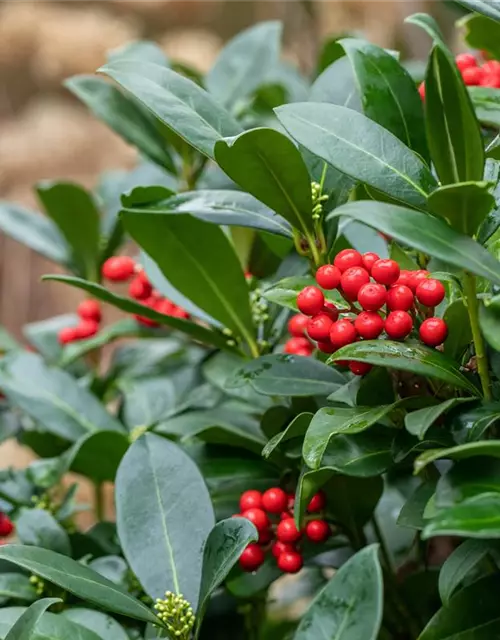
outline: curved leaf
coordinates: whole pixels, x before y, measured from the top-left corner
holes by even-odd
[[[362,107],[358,88],[355,81],[352,67],[348,58],[344,56],[337,59],[322,72],[311,86],[309,98],[310,102],[325,103],[329,103],[347,107],[358,112],[362,112]]]
[[[485,455],[479,456],[455,462],[451,468],[439,478],[436,489],[435,503],[438,508],[446,508],[462,502],[467,499],[486,493],[500,493],[500,459]]]
[[[285,430],[282,431],[273,436],[268,442],[262,451],[262,456],[265,458],[269,458],[273,451],[283,443],[304,436],[313,417],[313,413],[303,412],[296,416],[288,425]]]
[[[61,598],[44,598],[30,605],[18,619],[5,637],[5,640],[30,640],[38,622],[48,608],[54,604],[62,602]]]
[[[495,200],[489,191],[491,183],[484,182],[470,182],[447,185],[438,188],[429,196],[428,203],[429,209],[434,213],[448,220],[452,227],[457,231],[473,237],[477,232],[479,227],[495,204]]]
[[[421,440],[423,439],[427,430],[446,412],[459,404],[473,400],[472,398],[452,398],[434,406],[426,407],[411,412],[406,415],[404,420],[407,431]]]
[[[492,539],[500,539],[500,493],[486,493],[469,498],[458,504],[437,512],[425,527],[422,533],[422,538],[426,539],[436,536],[450,535],[464,537]]]
[[[485,441],[471,442],[444,449],[433,449],[423,452],[415,461],[415,473],[422,471],[427,465],[436,460],[441,459],[462,459],[477,456],[491,456],[496,458],[500,458],[500,440],[483,440]]]
[[[473,104],[477,118],[484,125],[498,129],[500,126],[500,92],[497,88],[483,87],[469,87],[469,94]]]
[[[129,637],[123,627],[112,617],[101,612],[92,609],[81,607],[71,607],[63,611],[60,616],[85,628],[93,632],[103,640],[128,640]]]
[[[293,276],[284,278],[273,284],[263,291],[263,297],[274,303],[291,309],[298,312],[297,301],[297,296],[304,287],[317,284],[313,276],[307,276]],[[340,309],[348,310],[348,304],[337,290],[324,290],[323,292],[326,300],[335,304]]]
[[[38,596],[33,586],[30,582],[28,576],[23,574],[18,573],[2,572],[0,575],[0,598],[5,598],[31,602],[38,599]]]
[[[466,577],[487,555],[490,549],[490,545],[484,541],[471,539],[463,542],[445,561],[441,568],[439,575],[439,592],[443,605],[447,606],[453,593]]]
[[[479,13],[492,19],[500,23],[500,10],[497,5],[497,3],[491,0],[458,0],[459,3],[464,6],[471,11]]]
[[[22,511],[16,522],[16,531],[19,541],[26,545],[31,545],[41,547],[47,549],[69,556],[71,555],[71,546],[68,534],[51,513],[42,509],[27,509]]]

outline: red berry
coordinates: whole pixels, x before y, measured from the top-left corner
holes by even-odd
[[[301,532],[296,528],[295,523],[293,518],[286,518],[288,519],[281,520],[277,527],[276,532],[277,539],[282,542],[287,543],[293,543],[299,540],[301,536]]]
[[[384,328],[384,321],[380,315],[373,311],[362,311],[355,320],[354,327],[360,336],[365,339],[376,339],[382,332]]]
[[[483,83],[484,79],[487,75],[482,68],[476,67],[468,67],[470,68],[462,69],[461,73],[464,83],[468,86],[476,86]]]
[[[302,351],[306,350],[310,353],[312,353],[312,347],[308,339],[304,337],[295,337],[290,339],[285,343],[284,348],[284,352],[292,354],[301,355]]]
[[[425,306],[432,307],[439,305],[443,300],[445,296],[445,289],[442,283],[438,280],[431,278],[422,280],[416,289],[416,296],[419,302]]]
[[[429,272],[425,270],[418,270],[416,271],[410,272],[410,277],[409,281],[407,285],[415,292],[416,289],[420,282],[427,278]]]
[[[387,306],[389,310],[394,311],[398,310],[407,311],[413,307],[414,303],[414,297],[412,291],[407,285],[396,284],[391,287],[387,293]]]
[[[14,529],[14,525],[10,519],[6,514],[2,513],[0,516],[0,537],[8,537],[13,533]]]
[[[137,277],[145,284],[150,284],[150,281],[145,270],[146,269],[140,268],[137,272]],[[137,269],[137,264],[136,266],[136,271]]]
[[[322,352],[328,354],[334,353],[336,349],[331,342],[329,338],[327,339],[329,340],[322,341],[318,341],[317,344],[317,348]]]
[[[340,283],[341,273],[338,267],[329,264],[320,267],[316,273],[316,281],[321,288],[328,290],[332,290],[338,287],[339,283]]]
[[[100,323],[101,317],[101,311],[100,304],[96,300],[90,299],[86,299],[79,304],[77,308],[77,314],[83,319],[93,320]]]
[[[337,254],[334,260],[334,265],[342,272],[346,271],[348,268],[355,267],[363,267],[363,260],[361,254],[357,251],[353,249],[345,249]]]
[[[311,347],[307,347],[309,348],[301,348],[296,350],[293,355],[295,355],[305,357],[309,357],[311,356],[313,352],[313,348]]]
[[[333,322],[332,318],[327,313],[319,313],[308,320],[307,328],[307,332],[310,338],[314,340],[324,341],[328,339]]]
[[[351,300],[356,300],[358,293],[362,286],[370,282],[370,274],[362,267],[351,267],[342,273],[341,282],[341,288],[346,297]]]
[[[407,270],[400,270],[400,275],[397,281],[396,281],[395,285],[404,285],[410,287],[410,283],[412,274],[412,272]]]
[[[77,339],[85,339],[89,338],[93,336],[98,332],[99,328],[99,324],[94,320],[82,320],[75,328]]]
[[[152,292],[152,288],[151,284],[147,281],[145,282],[143,278],[138,274],[131,282],[129,286],[129,293],[130,297],[138,300],[142,300],[146,299],[150,297]]]
[[[288,512],[293,512],[295,503],[295,494],[291,493],[293,494],[288,494],[287,499],[287,508]]]
[[[496,60],[489,60],[482,65],[482,68],[485,73],[500,73],[500,61]]]
[[[111,281],[119,282],[128,280],[135,272],[135,261],[131,258],[127,256],[117,256],[109,258],[105,261],[102,267],[102,273],[103,277]]]
[[[287,552],[295,551],[293,545],[284,543],[279,541],[276,541],[273,545],[271,551],[273,555],[277,558],[279,558],[279,557],[282,553]]]
[[[394,311],[389,313],[385,320],[385,331],[390,338],[397,339],[402,339],[409,335],[413,327],[413,321],[410,315],[404,311]]]
[[[262,497],[262,504],[264,509],[270,513],[279,514],[286,509],[287,505],[288,498],[286,493],[280,488],[275,487],[267,490]]]
[[[63,345],[68,344],[79,339],[76,327],[65,327],[59,331],[58,335],[58,339],[59,343]]]
[[[500,73],[497,72],[493,73],[484,73],[480,79],[478,85],[491,88],[500,88]]]
[[[348,366],[352,373],[359,376],[362,376],[370,372],[372,368],[372,364],[361,362],[351,361]]]
[[[259,532],[264,530],[268,528],[270,524],[269,518],[263,510],[259,508],[252,508],[245,510],[241,516],[251,521]]]
[[[424,101],[425,101],[426,88],[424,82],[423,82],[419,85],[418,90],[418,91],[423,102]]]
[[[241,495],[239,503],[241,513],[253,508],[262,508],[262,495],[260,491],[256,490],[247,490]]]
[[[463,71],[464,69],[477,67],[477,62],[475,56],[471,54],[467,53],[458,54],[455,59],[456,64],[460,71]]]
[[[305,529],[305,533],[308,539],[316,543],[320,543],[325,541],[329,537],[330,531],[329,525],[326,521],[322,520],[313,520],[308,522]]]
[[[339,311],[337,307],[332,303],[328,301],[325,301],[322,312],[327,314],[333,320],[331,321],[335,321],[337,320],[339,315]]]
[[[447,337],[448,329],[444,320],[435,317],[424,320],[420,327],[419,335],[422,342],[429,346],[435,347],[443,343]]]
[[[190,316],[189,313],[182,308],[176,305],[173,305],[173,308],[170,314],[173,317],[183,319],[189,319]]]
[[[242,569],[247,572],[252,572],[257,570],[263,563],[265,559],[265,555],[263,550],[259,545],[255,543],[251,543],[245,548],[240,557],[239,562]]]
[[[362,259],[364,268],[370,273],[373,266],[375,262],[376,262],[381,258],[375,253],[371,252],[367,252],[362,255]]]
[[[273,534],[272,530],[269,528],[259,532],[258,544],[262,546],[264,546],[268,544],[273,538]]]
[[[334,348],[338,349],[351,343],[355,342],[358,336],[357,332],[352,322],[347,319],[342,319],[333,324],[330,331],[330,340]]]
[[[151,296],[142,303],[152,307],[156,311],[165,315],[172,315],[175,309],[175,305],[171,301],[166,298],[162,298],[158,299],[153,296]]]
[[[366,283],[359,289],[357,300],[364,309],[370,311],[376,311],[382,308],[386,301],[387,295],[387,291],[383,285],[374,283]]]
[[[323,292],[318,288],[314,286],[307,286],[297,295],[297,305],[300,311],[306,315],[311,316],[318,314],[322,309],[325,301]]]
[[[314,513],[320,511],[325,508],[326,504],[326,497],[323,491],[320,491],[315,494],[310,501],[306,510],[310,513]]]
[[[296,551],[284,551],[279,557],[277,563],[279,569],[284,572],[293,574],[299,572],[303,565],[303,559],[301,554]]]
[[[308,321],[308,316],[301,314],[296,314],[292,316],[288,322],[288,330],[291,335],[297,337],[301,337],[305,335],[305,333]]]
[[[293,514],[288,511],[285,511],[280,514],[280,519],[283,520],[291,518],[293,519],[294,518]]]
[[[400,267],[396,261],[389,259],[381,259],[373,265],[371,274],[374,279],[381,284],[389,286],[395,283],[399,277],[400,273]]]

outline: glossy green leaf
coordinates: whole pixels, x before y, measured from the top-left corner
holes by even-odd
[[[133,443],[123,459],[116,476],[116,488],[117,528],[125,557],[147,593],[153,598],[162,597],[167,590],[182,594],[196,610],[201,576],[203,546],[214,524],[214,515],[207,488],[199,471],[191,459],[177,445],[158,435],[147,433]]]
[[[40,619],[50,606],[62,602],[61,598],[44,598],[30,605],[18,619],[5,637],[5,640],[30,640],[33,636],[36,625]]]
[[[55,584],[79,597],[107,610],[146,622],[158,623],[158,620],[149,608],[130,595],[123,589],[82,564],[72,559],[45,549],[11,544],[0,547],[0,559],[5,560],[29,571]]]
[[[500,493],[500,460],[487,456],[478,456],[473,458],[458,461],[439,478],[436,489],[436,507],[441,508],[447,508],[484,493]]]
[[[406,23],[417,25],[421,28],[437,43],[441,44],[445,49],[446,47],[444,40],[443,35],[435,19],[429,15],[424,13],[418,13],[408,16],[405,20]]]
[[[31,602],[39,598],[33,586],[30,582],[28,576],[23,574],[18,573],[2,572],[0,575],[0,598],[5,598]]]
[[[232,139],[217,142],[215,146],[215,160],[228,176],[240,186],[282,216],[297,229],[303,232],[313,232],[311,182],[307,168],[298,149],[288,137],[273,129],[257,128],[246,132]]]
[[[490,192],[491,184],[484,182],[471,182],[445,185],[437,189],[429,196],[428,203],[429,209],[434,213],[446,219],[455,230],[466,235],[473,236],[477,233],[479,227],[488,214],[495,205],[495,201]]]
[[[471,11],[479,13],[492,19],[496,21],[500,21],[500,10],[494,0],[458,0],[459,3]]]
[[[383,584],[382,573],[378,558],[378,545],[370,545],[356,554],[340,568],[314,600],[302,618],[293,640],[316,640],[320,638],[338,638],[344,640],[375,640],[378,636],[382,620],[383,596]]]
[[[344,376],[332,368],[312,358],[285,354],[274,354],[260,357],[249,362],[237,371],[232,378],[226,385],[229,389],[236,388],[249,384],[258,392],[267,395],[274,396],[279,395],[294,396],[327,395],[346,382]]]
[[[457,26],[463,30],[464,34],[464,39],[470,47],[490,53],[496,59],[500,59],[500,23],[485,16],[474,14],[470,14],[458,21]]]
[[[492,158],[496,160],[500,160],[500,133],[493,140],[486,149],[486,154],[487,158]]]
[[[344,173],[367,184],[372,186],[402,202],[419,207],[424,207],[428,195],[436,185],[434,178],[422,160],[391,133],[365,116],[349,109],[335,105],[310,103],[300,103],[281,107],[275,110],[279,120],[295,140],[310,151]]]
[[[357,201],[343,205],[330,214],[330,216],[346,216],[376,229],[394,238],[395,240],[459,268],[464,269],[500,284],[500,263],[491,256],[486,249],[472,239],[459,233],[450,227],[443,221],[422,212],[416,211],[385,203],[364,201]]]
[[[313,413],[303,412],[296,416],[288,425],[284,430],[278,433],[268,441],[262,452],[263,458],[268,458],[276,448],[280,447],[281,444],[294,439],[300,438],[305,435],[306,432],[313,417]]]
[[[435,491],[435,481],[433,482],[425,482],[418,486],[409,497],[402,508],[397,519],[397,524],[402,527],[406,527],[416,529],[423,529],[426,523],[424,519],[424,514],[425,508]]]
[[[64,529],[57,521],[52,514],[45,510],[41,509],[28,509],[21,512],[20,516],[16,519],[16,530],[17,536],[20,542],[26,545],[38,546],[67,556],[71,556],[71,547],[69,538],[67,533]]]
[[[449,605],[450,599],[453,594],[465,578],[487,555],[490,548],[489,544],[480,540],[471,539],[465,541],[447,558],[442,567],[439,574],[439,591],[442,602],[445,606]]]
[[[63,611],[59,616],[93,632],[103,640],[128,640],[129,637],[124,629],[114,618],[99,611],[82,607],[71,607]]]
[[[472,334],[468,311],[463,299],[458,299],[451,303],[446,309],[443,318],[447,325],[449,330],[448,335],[444,343],[444,354],[458,361],[469,346],[472,340]]]
[[[156,64],[130,60],[119,60],[109,63],[99,70],[113,79],[140,102],[167,126],[189,144],[205,155],[213,158],[214,143],[221,138],[237,135],[241,132],[241,127],[226,110],[222,107],[205,91],[192,81],[171,70]]]
[[[483,440],[485,441],[470,442],[453,447],[442,449],[432,449],[421,454],[415,461],[415,472],[419,473],[429,464],[439,459],[449,459],[458,460],[478,456],[492,456],[496,458],[500,458],[500,440]]]
[[[282,306],[287,307],[297,312],[298,311],[297,302],[297,296],[304,287],[312,285],[318,286],[315,280],[312,276],[290,276],[278,281],[263,291],[263,296],[269,301]],[[337,290],[323,291],[326,300],[333,303],[340,309],[348,310],[348,305]]]
[[[423,530],[422,535],[424,539],[436,536],[447,535],[477,538],[500,538],[500,493],[486,493],[469,498],[458,504],[438,512]]]
[[[497,88],[483,87],[472,87],[468,89],[476,114],[477,118],[484,126],[493,127],[497,129],[500,127],[500,92]]]
[[[414,374],[439,379],[454,386],[465,389],[475,395],[479,395],[477,388],[463,376],[455,362],[443,354],[420,343],[404,343],[387,340],[367,340],[343,347],[330,357],[330,361],[334,362],[338,360],[351,360],[408,371]]]
[[[405,426],[408,432],[422,440],[430,427],[444,414],[449,410],[458,405],[465,402],[470,402],[472,398],[452,398],[439,404],[432,406],[416,410],[409,413],[405,416]]]

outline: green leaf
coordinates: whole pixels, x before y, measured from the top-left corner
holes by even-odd
[[[492,184],[484,182],[471,182],[446,185],[439,187],[429,196],[428,203],[429,209],[434,213],[446,219],[455,230],[466,235],[475,236],[479,227],[496,203],[489,190]]]
[[[66,459],[69,464],[69,470],[89,478],[98,483],[114,481],[119,464],[128,448],[129,441],[124,434],[113,431],[107,431],[103,430],[86,436],[76,443],[69,451]]]
[[[490,549],[490,545],[484,541],[471,539],[463,542],[446,560],[442,566],[439,575],[439,593],[444,606],[448,606],[450,602],[450,598],[465,578],[487,555]]]
[[[345,383],[345,378],[337,371],[310,357],[293,356],[286,354],[273,354],[259,357],[247,363],[234,374],[231,380],[226,383],[227,389],[236,388],[249,384],[258,392],[265,395],[273,396],[277,395],[292,396],[328,395]]]
[[[23,326],[22,331],[27,340],[35,349],[48,363],[53,364],[57,363],[61,355],[63,349],[58,339],[58,334],[61,328],[75,326],[78,324],[79,318],[76,313],[69,313],[50,317],[45,320],[29,323]]]
[[[312,285],[318,286],[315,280],[312,276],[291,276],[280,280],[263,291],[263,296],[271,302],[291,309],[298,312],[297,301],[297,296],[304,287]],[[323,291],[326,300],[333,303],[340,309],[348,310],[348,305],[337,290]]]
[[[405,417],[405,426],[408,432],[422,440],[430,427],[445,413],[449,410],[458,405],[465,402],[470,402],[473,398],[452,398],[434,406],[427,407],[408,413]]]
[[[497,4],[494,0],[458,0],[459,3],[467,8],[471,11],[479,13],[492,19],[496,21],[500,21],[500,9],[498,9]]]
[[[500,133],[493,140],[486,149],[487,158],[492,158],[500,161]]]
[[[69,182],[43,182],[37,184],[37,194],[47,214],[56,224],[72,249],[73,258],[78,267],[79,274],[90,279],[95,279],[98,275],[99,238],[100,216],[92,195],[80,186]]]
[[[172,413],[176,405],[177,396],[174,382],[162,376],[124,380],[120,385],[123,395],[122,419],[129,430],[139,427],[151,427]]]
[[[475,395],[479,395],[478,389],[461,374],[458,364],[438,351],[429,348],[420,343],[404,343],[388,340],[367,340],[343,347],[330,357],[329,361],[346,360],[352,360],[411,372],[416,375],[427,377],[436,378],[456,387],[465,389]]]
[[[235,252],[228,238],[221,228],[185,214],[180,214],[165,216],[143,212],[139,214],[124,212],[123,217],[126,229],[137,242],[156,263],[172,285],[201,308],[249,343],[254,342],[254,329],[250,307],[248,286],[245,280],[242,269]]]
[[[385,203],[364,201],[357,201],[343,205],[330,214],[329,218],[335,216],[346,216],[376,229],[392,237],[397,241],[444,261],[449,264],[486,278],[500,285],[500,263],[491,256],[486,249],[472,239],[459,233],[450,227],[443,221],[424,213]]]
[[[38,598],[37,594],[27,575],[16,573],[2,572],[4,573],[0,573],[0,598],[5,598],[31,602]]]
[[[446,47],[443,36],[435,19],[429,15],[424,13],[418,13],[408,16],[405,20],[406,23],[417,25],[421,28],[437,43],[441,44],[445,49]]]
[[[413,80],[409,74],[393,55],[381,48],[359,39],[347,38],[339,41],[352,65],[357,83],[360,90],[364,114],[392,133],[409,147],[425,159],[429,158],[428,153],[421,100]]]
[[[280,107],[275,110],[280,121],[290,134],[304,147],[342,172],[370,185],[400,201],[418,207],[425,207],[427,196],[436,184],[429,170],[420,158],[416,155],[391,133],[365,116],[349,109],[335,105],[310,103],[300,103]]]
[[[482,456],[458,461],[439,478],[436,489],[436,507],[441,508],[449,507],[481,494],[495,492],[500,494],[500,460],[492,457]]]
[[[469,346],[472,340],[472,334],[468,311],[463,299],[458,299],[453,302],[447,307],[443,318],[448,327],[448,336],[444,343],[444,354],[458,361]]]
[[[136,41],[128,42],[123,45],[113,49],[107,52],[107,60],[114,61],[121,59],[131,59],[155,63],[166,67],[170,67],[170,62],[167,56],[161,47],[155,42],[148,40],[138,40]]]
[[[434,166],[442,183],[447,184],[481,180],[483,176],[484,156],[484,148],[479,125],[475,115],[472,103],[452,55],[445,47],[438,43],[434,47],[429,60],[425,81],[426,91],[425,108],[428,141]]]
[[[415,461],[415,473],[419,473],[429,464],[439,459],[449,459],[458,460],[478,456],[492,456],[496,458],[500,458],[500,440],[486,441],[470,442],[453,447],[442,449],[433,449],[423,452]]]
[[[40,423],[46,431],[56,434],[69,441],[75,441],[81,437],[98,430],[105,430],[122,432],[124,428],[116,419],[111,416],[95,396],[78,384],[77,380],[61,369],[47,366],[41,357],[35,354],[26,352],[11,352],[3,361],[0,373],[0,381],[3,391],[10,401]]]
[[[500,538],[500,493],[486,493],[469,498],[458,504],[438,512],[427,525],[422,532],[423,540],[435,536],[449,535],[476,538]]]
[[[423,516],[426,506],[433,495],[434,495],[436,483],[435,482],[425,482],[419,485],[409,497],[402,508],[397,519],[397,524],[402,527],[417,529],[423,529],[426,523]]]
[[[154,119],[143,107],[126,96],[114,85],[102,78],[90,75],[78,75],[65,81],[65,86],[83,102],[91,111],[94,115],[102,120],[112,129],[129,143],[136,147],[144,155],[173,174],[177,173],[176,167]]]
[[[494,20],[484,16],[476,14],[471,14],[466,16],[457,22],[457,26],[463,30],[463,35],[464,39],[471,48],[486,51],[492,55],[495,59],[500,59],[500,24]]]
[[[497,88],[483,87],[474,87],[469,87],[469,93],[478,120],[484,125],[498,129],[500,126],[500,92]]]
[[[92,609],[81,607],[71,607],[63,611],[60,616],[85,628],[93,632],[103,640],[128,640],[129,637],[124,629],[113,617]]]
[[[273,451],[283,443],[304,436],[313,417],[312,413],[303,412],[296,416],[288,425],[285,430],[278,433],[268,441],[262,452],[262,456],[265,458],[269,458]]]
[[[70,251],[64,238],[55,224],[43,215],[36,213],[12,203],[0,200],[0,230],[8,236],[30,248],[53,262],[68,266],[71,261]]]
[[[310,91],[309,99],[311,102],[335,104],[346,107],[355,111],[362,112],[362,106],[358,88],[357,88],[352,67],[347,57],[340,57],[326,68],[318,77],[312,85]]]
[[[274,129],[258,128],[246,132],[232,139],[217,142],[215,146],[215,160],[228,176],[240,186],[282,216],[297,229],[307,234],[313,232],[311,183],[308,171],[300,152],[289,138]]]
[[[265,82],[269,71],[277,64],[279,59],[282,24],[276,21],[269,21],[260,23],[241,32],[237,35],[223,48],[205,79],[207,89],[217,100],[221,104],[229,108],[233,108],[242,100]]]
[[[86,628],[68,620],[63,614],[55,614],[46,612],[39,619],[31,635],[29,636],[30,640],[66,640],[70,638],[73,640],[103,640],[103,636],[101,636]],[[23,607],[5,607],[0,610],[0,637],[4,638],[6,634],[9,630],[21,617],[28,610]],[[108,636],[104,637],[108,640]]]
[[[26,545],[38,546],[67,556],[71,556],[71,547],[69,538],[67,533],[64,529],[50,513],[42,509],[27,509],[22,511],[20,516],[16,519],[16,528],[17,536],[20,542]]]
[[[80,598],[107,610],[146,622],[159,623],[157,617],[142,603],[130,595],[123,589],[82,564],[72,559],[45,549],[20,545],[9,544],[0,548],[0,559],[5,560],[25,569],[59,586]]]
[[[346,640],[375,640],[378,636],[382,620],[383,596],[383,584],[382,573],[378,558],[378,545],[371,545],[357,553],[339,569],[314,600],[302,618],[293,640],[313,640],[335,638]]]
[[[118,533],[125,557],[147,593],[153,598],[162,597],[167,589],[183,596],[196,610],[201,576],[203,546],[214,524],[214,515],[207,488],[199,471],[193,462],[177,445],[155,434],[147,433],[132,444],[122,461],[116,477],[116,500]]]
[[[48,608],[54,604],[62,602],[61,598],[44,598],[30,605],[18,619],[5,637],[5,640],[30,640],[33,636],[36,625]]]
[[[129,60],[116,60],[98,69],[113,79],[140,102],[169,128],[189,144],[206,156],[213,158],[214,143],[221,138],[237,135],[241,132],[241,127],[226,110],[222,107],[205,91],[192,81],[173,71],[156,64],[146,62]]]

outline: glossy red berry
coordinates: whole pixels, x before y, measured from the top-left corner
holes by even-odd
[[[387,306],[389,310],[394,311],[398,310],[407,311],[413,307],[414,303],[414,298],[412,290],[408,286],[400,284],[396,284],[391,287],[387,293]]]
[[[417,287],[423,280],[427,279],[429,272],[425,270],[418,270],[416,271],[410,272],[410,277],[409,281],[407,285],[415,292]]]
[[[411,281],[412,272],[407,270],[400,270],[400,275],[398,279],[395,284],[396,285],[404,285],[410,287],[410,279]]]
[[[422,342],[429,346],[435,347],[443,343],[447,337],[448,329],[444,320],[435,317],[424,320],[420,327],[419,335]]]
[[[483,64],[482,67],[485,73],[500,73],[500,61],[496,60],[489,60]]]
[[[400,267],[396,261],[389,259],[381,259],[374,264],[372,268],[371,275],[378,283],[389,286],[395,283],[398,279],[400,275]]]
[[[387,291],[383,285],[375,283],[366,283],[360,289],[357,298],[362,308],[368,311],[376,311],[382,308],[382,306],[386,303]]]
[[[150,297],[152,292],[152,288],[151,284],[147,281],[145,282],[143,278],[138,274],[131,282],[129,286],[129,293],[130,297],[138,300],[142,300],[146,299]]]
[[[457,55],[455,59],[456,64],[460,71],[462,71],[467,68],[477,67],[477,62],[475,56],[471,54],[467,53],[463,53]]]
[[[367,252],[362,255],[363,267],[370,273],[373,266],[375,262],[376,262],[381,258],[375,253],[371,252]]]
[[[79,339],[78,334],[75,327],[65,327],[59,331],[58,335],[58,339],[59,343],[63,345],[68,344]]]
[[[351,267],[344,271],[341,277],[341,288],[346,297],[351,300],[356,300],[358,293],[362,286],[370,282],[370,276],[367,270],[362,267]]]
[[[470,67],[460,71],[464,82],[468,86],[476,86],[482,83],[483,80],[487,75],[482,68],[478,67]]]
[[[425,101],[426,89],[424,81],[423,83],[422,81],[418,88],[418,91],[422,101]]]
[[[262,495],[260,491],[256,490],[246,490],[240,497],[239,506],[242,513],[249,509],[256,508],[262,508]]]
[[[419,302],[425,306],[432,307],[439,305],[443,300],[445,296],[445,288],[440,281],[432,278],[422,280],[416,289],[416,296]]]
[[[318,288],[314,286],[307,286],[297,295],[297,305],[300,311],[304,314],[310,316],[318,314],[322,309],[325,301],[323,292]]]
[[[323,307],[323,313],[324,313],[328,314],[333,321],[337,320],[339,315],[339,311],[337,307],[332,303],[328,301],[325,301],[325,303]]]
[[[288,330],[291,335],[297,337],[301,337],[305,335],[307,324],[309,319],[308,316],[301,314],[296,314],[292,316],[288,322]]]
[[[483,74],[478,83],[480,86],[492,88],[500,88],[500,73],[483,73]]]
[[[259,508],[251,508],[246,510],[242,513],[242,517],[246,518],[252,522],[258,531],[262,531],[268,528],[270,524],[269,518],[263,510]]]
[[[290,339],[285,343],[284,348],[284,352],[291,354],[301,355],[303,351],[307,351],[312,354],[312,348],[311,344],[307,338],[303,337],[295,337]]]
[[[361,254],[357,251],[353,249],[346,249],[339,252],[336,256],[334,260],[334,265],[342,272],[346,271],[348,268],[355,267],[363,267],[363,260]]]
[[[273,545],[271,551],[275,558],[279,558],[280,555],[285,552],[290,552],[295,551],[293,545],[281,542],[278,539]]]
[[[75,328],[77,339],[86,339],[96,335],[99,329],[99,324],[94,320],[81,320],[79,324]]]
[[[320,511],[325,508],[326,504],[326,495],[321,490],[315,494],[310,501],[307,507],[307,511],[310,513],[314,513]]]
[[[312,355],[313,351],[313,347],[311,346],[307,348],[301,348],[296,350],[293,355],[295,355],[305,357],[309,357]]]
[[[372,365],[368,363],[351,361],[348,366],[349,366],[350,371],[354,374],[358,376],[362,376],[370,372],[372,368]]]
[[[93,320],[97,322],[101,322],[101,311],[100,304],[95,300],[91,299],[88,299],[81,301],[77,308],[77,314],[83,319]]]
[[[317,348],[323,353],[329,354],[334,353],[336,349],[332,343],[331,342],[329,338],[327,339],[329,340],[322,341],[318,341],[317,344]]]
[[[277,564],[279,569],[284,572],[293,574],[299,572],[303,565],[303,559],[301,554],[296,551],[286,551],[281,553],[278,559]]]
[[[257,570],[263,563],[265,559],[265,553],[259,545],[255,543],[251,543],[245,548],[240,557],[239,562],[242,569],[247,572],[252,572]]]
[[[275,514],[279,514],[284,511],[287,507],[288,495],[280,488],[276,487],[267,490],[262,496],[262,506],[267,512]]]
[[[355,320],[354,325],[357,332],[362,338],[370,340],[375,339],[381,334],[384,328],[384,321],[378,313],[373,311],[362,311]]]
[[[276,532],[277,539],[282,542],[287,543],[293,543],[297,541],[301,538],[301,532],[296,528],[295,523],[293,518],[286,518],[288,519],[281,520],[277,527]]]
[[[330,331],[330,341],[333,347],[337,349],[352,343],[356,341],[358,334],[352,322],[346,319],[342,319],[333,324]]]
[[[413,321],[410,315],[404,311],[393,311],[385,318],[385,330],[389,338],[396,339],[402,339],[409,335],[413,327]]]
[[[328,290],[332,290],[338,287],[340,283],[341,273],[338,267],[330,264],[319,267],[316,273],[316,281],[321,288]]]
[[[311,339],[322,341],[329,339],[330,330],[333,324],[332,318],[327,314],[322,312],[309,319],[307,326],[307,333]]]
[[[329,536],[330,532],[329,526],[327,522],[323,520],[312,520],[306,524],[305,533],[308,539],[313,542],[318,543],[324,542]]]
[[[131,258],[127,256],[114,256],[105,261],[102,267],[102,274],[105,279],[118,282],[127,280],[132,277],[135,271],[135,261]]]
[[[8,537],[13,533],[14,529],[14,525],[10,519],[6,514],[2,513],[0,516],[0,537]]]

